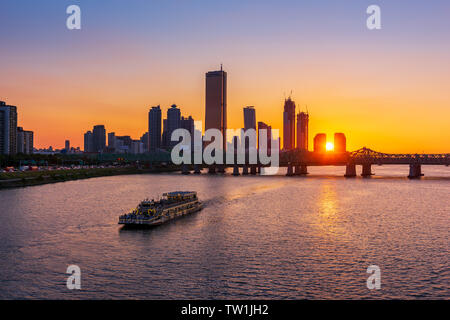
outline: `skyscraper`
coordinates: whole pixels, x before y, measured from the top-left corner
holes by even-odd
[[[65,149],[68,153],[70,150],[70,140],[65,140]]]
[[[314,152],[326,152],[326,134],[324,133],[318,133],[314,138]]]
[[[114,150],[116,146],[115,145],[115,132],[112,132],[108,133],[108,148],[113,151]]]
[[[223,149],[226,150],[226,140],[227,118],[227,74],[221,67],[221,71],[212,71],[206,73],[206,89],[205,112],[205,130],[213,128],[218,129],[222,132],[223,138]]]
[[[21,127],[17,127],[17,153],[29,154],[33,154],[34,133],[31,131],[23,130],[23,128]]]
[[[308,138],[309,140],[308,134],[309,118],[309,114],[304,112],[300,112],[297,116],[297,148],[303,150],[308,150]]]
[[[256,119],[255,110],[253,106],[248,106],[244,108],[243,107],[244,117],[244,130],[246,131],[249,129],[255,129],[256,131]]]
[[[143,153],[148,152],[148,148],[149,136],[148,132],[144,133],[141,137],[140,140],[143,144]]]
[[[103,152],[106,146],[106,131],[104,125],[95,125],[93,129],[93,144],[94,152]]]
[[[295,103],[290,97],[287,99],[285,99],[284,109],[283,116],[283,150],[290,150],[295,148]]]
[[[179,108],[174,104],[167,110],[167,129],[166,133],[167,145],[168,147],[172,147],[178,143],[175,141],[171,141],[171,137],[173,132],[174,131],[180,127],[181,113]]]
[[[191,116],[187,117],[181,117],[180,123],[180,127],[189,131],[191,135],[191,139],[193,143],[194,135],[194,131],[195,127],[194,124],[194,120]]]
[[[17,153],[17,107],[15,106],[6,105],[6,103],[0,100],[0,154],[6,154],[13,155]]]
[[[155,151],[161,147],[161,110],[159,105],[152,107],[149,111],[149,116],[148,114],[149,120],[148,124],[149,140],[149,151]]]
[[[337,152],[346,152],[346,138],[344,133],[335,133],[334,136],[334,151]]]
[[[263,122],[258,122],[258,150],[261,143],[260,131],[265,129],[267,133],[267,139],[266,146],[268,151],[267,152],[268,155],[271,155],[271,150],[272,132],[272,127]]]
[[[84,152],[94,152],[93,139],[93,135],[91,131],[87,131],[84,135]]]

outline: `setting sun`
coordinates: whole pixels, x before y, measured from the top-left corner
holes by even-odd
[[[327,142],[326,145],[326,150],[329,151],[330,151],[334,150],[334,146],[332,142]]]

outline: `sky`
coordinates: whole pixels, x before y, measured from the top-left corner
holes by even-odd
[[[204,121],[205,72],[220,69],[221,62],[228,75],[228,128],[243,128],[243,106],[255,106],[257,119],[282,130],[284,97],[291,95],[297,106],[297,111],[308,109],[310,116],[310,145],[315,134],[325,132],[331,142],[334,131],[346,133],[348,150],[355,150],[364,146],[386,153],[449,153],[450,146],[450,2],[446,0],[419,1],[411,0],[384,1],[380,0],[312,0],[308,1],[292,0],[229,0],[225,1],[181,0],[67,0],[1,0],[0,9],[0,99],[18,107],[19,125],[35,132],[35,147],[62,147],[68,138],[73,146],[83,147],[83,134],[97,124],[104,124],[107,131],[137,139],[147,131],[148,111],[151,106],[161,105],[164,117],[168,107],[175,102],[181,109],[182,115]],[[73,3],[81,7],[81,30],[68,30],[66,26],[66,8]],[[367,7],[373,3],[381,8],[381,30],[370,30],[366,27]]]

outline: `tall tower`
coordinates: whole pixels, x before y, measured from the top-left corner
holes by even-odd
[[[326,134],[324,133],[318,133],[314,138],[314,152],[326,152]]]
[[[6,103],[0,100],[0,154],[8,154],[13,155],[17,153],[17,107],[15,106],[6,105]]]
[[[297,116],[297,148],[303,150],[308,150],[308,138],[309,140],[308,134],[309,118],[309,114],[304,112],[300,112]]]
[[[226,150],[226,140],[227,118],[227,73],[223,71],[221,66],[221,71],[211,71],[206,73],[206,88],[205,111],[205,130],[213,128],[218,129],[222,132],[223,138],[223,150]]]
[[[290,150],[295,148],[295,103],[290,97],[285,100],[283,116],[283,150]]]
[[[180,127],[181,113],[179,108],[174,104],[167,111],[167,129],[166,133],[167,145],[168,147],[172,147],[178,143],[175,141],[171,141],[171,137],[173,132],[174,131]],[[166,129],[165,127],[164,130]]]
[[[243,109],[244,115],[244,129],[245,131],[249,129],[255,129],[256,131],[256,119],[255,110],[253,106],[248,106]]]
[[[149,120],[148,124],[149,140],[149,151],[155,151],[161,147],[161,110],[159,105],[152,107],[149,111],[149,116],[148,114]]]
[[[93,140],[94,152],[103,152],[105,147],[106,147],[106,131],[104,125],[97,125],[93,127]]]
[[[93,135],[91,131],[87,131],[84,135],[84,152],[92,152],[94,151],[93,142]]]
[[[334,136],[334,151],[340,153],[346,152],[346,138],[344,133],[335,133]]]

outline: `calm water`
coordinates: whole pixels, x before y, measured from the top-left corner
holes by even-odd
[[[317,298],[325,299],[358,298],[450,298],[449,240],[450,206],[450,167],[424,167],[426,178],[420,181],[410,181],[406,178],[408,167],[373,167],[377,176],[370,179],[344,179],[343,168],[311,168],[309,177],[259,176],[238,177],[226,176],[183,176],[179,174],[145,175],[107,177],[17,189],[0,191],[0,298],[54,298],[61,299],[84,298],[124,298],[151,299],[170,298],[205,299],[278,298],[282,299]],[[205,203],[205,210],[150,230],[123,230],[116,224],[118,216],[133,207],[144,198],[157,196],[168,190],[196,190]],[[66,267],[71,264],[81,266],[81,291],[71,291],[66,288]],[[381,290],[371,291],[366,288],[367,267],[373,263],[381,268]]]

